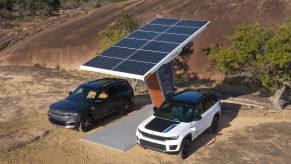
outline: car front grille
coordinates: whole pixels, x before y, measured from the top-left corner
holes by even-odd
[[[166,151],[166,146],[164,145],[159,144],[150,142],[145,140],[140,139],[140,144],[146,147],[161,151]]]
[[[57,120],[52,118],[49,118],[49,121],[54,124],[61,126],[66,126],[66,123],[62,121]]]
[[[65,117],[64,113],[62,113],[51,111],[50,113],[55,116]]]
[[[145,137],[157,140],[164,141],[166,140],[166,138],[159,136],[147,133],[140,131],[141,134]]]

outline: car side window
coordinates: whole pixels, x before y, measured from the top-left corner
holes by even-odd
[[[203,113],[207,111],[211,106],[210,101],[209,100],[211,99],[207,98],[203,100],[205,101],[202,102],[203,109]]]
[[[212,96],[207,98],[202,102],[203,109],[203,113],[207,111],[209,109],[217,102],[215,100]]]
[[[203,114],[203,110],[201,102],[200,104],[199,102],[196,106],[194,113],[194,118],[197,117],[199,117]]]
[[[108,89],[109,98],[110,97],[116,95],[118,93],[118,89],[117,86],[110,86]]]
[[[89,99],[95,99],[97,94],[98,93],[94,90],[89,90],[87,95],[86,98]]]
[[[127,84],[123,83],[118,86],[119,87],[119,91],[122,92],[126,90],[128,90],[129,86]]]

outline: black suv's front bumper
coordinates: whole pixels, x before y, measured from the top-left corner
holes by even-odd
[[[78,116],[62,116],[60,115],[49,111],[48,114],[48,118],[49,122],[55,125],[60,126],[66,128],[78,128],[79,126],[80,121],[80,117]]]

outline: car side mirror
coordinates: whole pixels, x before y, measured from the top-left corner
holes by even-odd
[[[69,92],[69,95],[73,94],[71,93],[73,92]]]
[[[194,121],[197,121],[202,119],[202,116],[198,115],[200,116],[195,116],[194,119]]]
[[[194,127],[193,126],[190,130],[192,131],[190,132],[196,132],[198,130]]]
[[[154,106],[153,108],[154,114],[156,112],[158,108]]]

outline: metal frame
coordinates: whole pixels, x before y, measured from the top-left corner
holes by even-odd
[[[187,35],[190,37],[180,44],[165,57],[147,72],[143,75],[140,75],[122,72],[112,70],[104,69],[93,67],[82,65],[80,67],[81,70],[86,70],[91,71],[118,76],[129,78],[137,79],[140,80],[145,81],[149,74],[151,74],[155,72],[163,65],[170,62],[182,51],[183,47],[187,45],[190,42],[203,31],[205,30],[210,23],[210,21],[207,22],[207,23],[194,33],[191,35]],[[165,32],[166,30],[163,32],[162,32],[158,35],[154,38],[148,41],[154,41],[155,38],[156,38]],[[178,22],[177,22],[173,25],[169,26],[169,28],[181,21],[180,19]],[[128,57],[128,58],[134,54],[136,53],[134,53]],[[125,37],[126,39],[130,34]],[[143,46],[148,45],[146,44],[142,46],[145,47]],[[121,47],[124,48],[128,48],[126,47]],[[137,31],[139,30],[138,28]],[[147,31],[150,32],[152,31]]]

